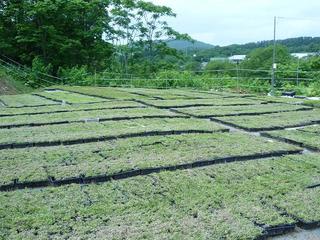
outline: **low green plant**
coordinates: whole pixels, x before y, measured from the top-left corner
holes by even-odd
[[[320,128],[317,124],[317,126],[308,127],[296,129],[283,130],[277,131],[267,132],[268,135],[273,137],[280,138],[280,139],[293,141],[298,143],[305,147],[310,147],[308,148],[316,149],[320,151],[320,140],[319,136],[320,132]]]
[[[92,122],[88,123],[74,123],[57,125],[53,125],[34,127],[25,127],[9,129],[0,129],[0,144],[34,143],[63,141],[78,140],[89,138],[116,137],[123,134],[142,134],[157,131],[166,131],[170,132],[175,131],[189,131],[193,130],[213,132],[226,130],[226,129],[212,122],[196,119],[174,118],[157,118],[153,119],[139,119],[131,120],[111,121],[99,123]]]
[[[203,107],[193,107],[189,108],[177,109],[180,113],[185,113],[200,117],[213,117],[239,115],[251,115],[256,114],[256,115],[269,113],[284,112],[291,112],[308,109],[308,107],[303,106],[299,105],[277,104],[260,104],[258,105],[236,106],[225,106]]]
[[[19,107],[28,106],[47,105],[53,105],[57,104],[56,102],[37,96],[29,94],[21,94],[19,95],[6,95],[0,96],[0,100],[8,107]],[[5,108],[4,111],[6,110]]]
[[[40,96],[43,96],[48,98],[60,101],[65,101],[63,102],[74,104],[96,102],[102,102],[106,100],[102,98],[89,96],[76,93],[73,93],[65,91],[61,91],[57,90],[59,91],[48,92],[44,92],[36,93]]]
[[[97,119],[105,121],[110,120],[117,118],[133,118],[156,117],[172,117],[181,115],[172,112],[159,109],[152,108],[140,108],[118,109],[109,109],[81,111],[76,111],[57,113],[51,113],[32,115],[28,116],[28,115],[15,116],[1,117],[0,120],[0,126],[21,125],[44,124],[42,125],[64,122],[70,122],[68,123],[77,122],[83,122],[87,119]]]
[[[169,136],[142,137],[131,139],[122,139],[100,143],[81,144],[81,145],[14,150],[3,150],[0,158],[1,174],[0,182],[3,184],[9,183],[14,179],[18,179],[22,181],[46,180],[46,173],[58,180],[70,177],[76,177],[82,174],[88,176],[94,176],[106,174],[110,175],[132,170],[172,166],[203,161],[214,161],[225,157],[238,156],[256,155],[279,152],[280,151],[284,152],[300,149],[286,144],[281,144],[273,142],[269,142],[263,138],[253,137],[244,134],[232,133],[214,133],[210,134],[189,134]]]
[[[0,193],[0,215],[3,221],[0,227],[1,233],[4,238],[24,238],[29,235],[33,238],[65,237],[121,239],[125,237],[130,239],[153,238],[155,233],[159,238],[164,239],[172,237],[204,238],[208,237],[216,239],[255,239],[263,234],[264,228],[286,224],[292,224],[296,222],[295,218],[306,221],[320,221],[320,215],[319,205],[320,193],[319,189],[305,189],[318,175],[318,154],[308,154],[266,159],[259,161],[250,161],[239,163],[232,163],[208,167],[170,172],[163,172],[95,185],[71,185],[59,187],[50,187],[39,190],[33,190],[27,189],[16,191]],[[294,218],[284,215],[280,209],[290,213]]]
[[[284,128],[302,125],[308,124],[320,121],[320,110],[312,110],[308,111],[286,112],[281,113],[277,113],[267,114],[255,116],[241,116],[219,117],[216,118],[225,122],[231,123],[243,128],[249,129],[254,129],[255,131],[262,130],[266,128]]]
[[[94,103],[96,104],[89,103],[85,104],[87,103],[72,105],[65,105],[59,104],[44,106],[33,107],[23,108],[0,108],[0,117],[6,116],[11,116],[41,114],[47,114],[61,112],[73,112],[82,111],[99,110],[127,108],[140,108],[145,106],[139,103],[132,101],[105,101],[107,102]],[[0,121],[1,123],[1,118]]]

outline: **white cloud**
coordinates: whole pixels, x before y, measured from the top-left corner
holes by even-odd
[[[167,21],[178,31],[189,34],[196,39],[214,44],[225,45],[235,43],[243,43],[253,41],[272,39],[273,35],[273,16],[279,16],[286,17],[286,19],[279,19],[277,37],[283,39],[283,38],[303,36],[319,36],[320,19],[317,14],[320,10],[320,0],[314,0],[303,1],[299,0],[205,0],[150,0],[157,4],[170,6],[178,15],[176,19],[171,19]]]

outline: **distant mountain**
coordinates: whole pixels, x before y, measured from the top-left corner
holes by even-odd
[[[285,46],[288,48],[289,52],[308,52],[319,51],[320,37],[299,37],[295,38],[290,38],[276,41],[277,43]],[[224,47],[220,47],[223,49],[224,48],[232,48],[237,49],[238,53],[236,54],[245,54],[254,49],[259,48],[265,47],[269,46],[273,44],[273,40],[267,40],[265,41],[254,42],[243,44],[235,44]]]
[[[269,46],[273,44],[273,40],[267,40],[265,41],[254,42],[243,44],[234,44],[227,46],[216,46],[212,48],[202,49],[197,49],[194,51],[188,53],[191,54],[196,54],[199,61],[207,61],[213,57],[228,57],[234,55],[240,55],[244,54],[245,55],[255,49]],[[299,52],[320,52],[320,37],[298,37],[296,38],[292,38],[280,40],[277,40],[277,44],[283,45],[287,47],[290,53]]]
[[[183,40],[169,40],[171,41],[167,41],[167,45],[172,48],[179,50],[202,50],[214,48],[215,46],[210,44],[195,40],[194,42]]]

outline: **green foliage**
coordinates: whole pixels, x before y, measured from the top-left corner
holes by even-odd
[[[41,82],[46,81],[46,75],[48,74],[52,74],[52,65],[50,64],[46,65],[42,59],[38,57],[35,57],[32,61],[32,66],[30,75],[29,75],[26,83],[30,86],[35,87],[37,87],[41,86]]]
[[[225,70],[235,69],[236,66],[229,61],[210,61],[205,68],[206,71],[217,71],[221,70],[224,72],[222,73],[228,74],[228,71]]]
[[[271,69],[272,66],[273,48],[271,45],[270,47],[264,48],[260,48],[256,49],[249,53],[248,57],[246,59],[242,64],[242,67],[250,69],[260,70],[267,70]],[[290,54],[287,48],[283,46],[279,45],[277,45],[276,50],[276,62],[280,65],[285,64],[289,62],[291,58]]]
[[[85,66],[81,66],[83,67],[62,68],[59,68],[59,69],[58,73],[59,77],[63,79],[64,83],[71,84],[81,85],[85,85],[88,75],[87,67]]]
[[[18,1],[6,0],[1,8],[0,17],[1,21],[0,34],[0,39],[10,45],[0,46],[2,52],[26,64],[30,64],[35,57],[39,57],[47,65],[51,63],[55,71],[60,67],[72,67],[76,65],[84,65],[89,64],[93,68],[98,68],[104,66],[103,59],[111,55],[113,47],[102,39],[102,34],[110,35],[109,24],[110,20],[106,11],[109,6],[109,1],[92,1],[76,0],[66,1],[62,0],[52,1]]]

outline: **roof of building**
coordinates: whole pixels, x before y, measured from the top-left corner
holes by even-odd
[[[246,55],[232,55],[234,56],[230,56],[228,59],[232,61],[241,61],[245,59],[246,57]]]
[[[307,57],[316,55],[318,53],[312,52],[304,52],[300,53],[291,53],[291,56],[301,59],[301,58],[305,58]]]

